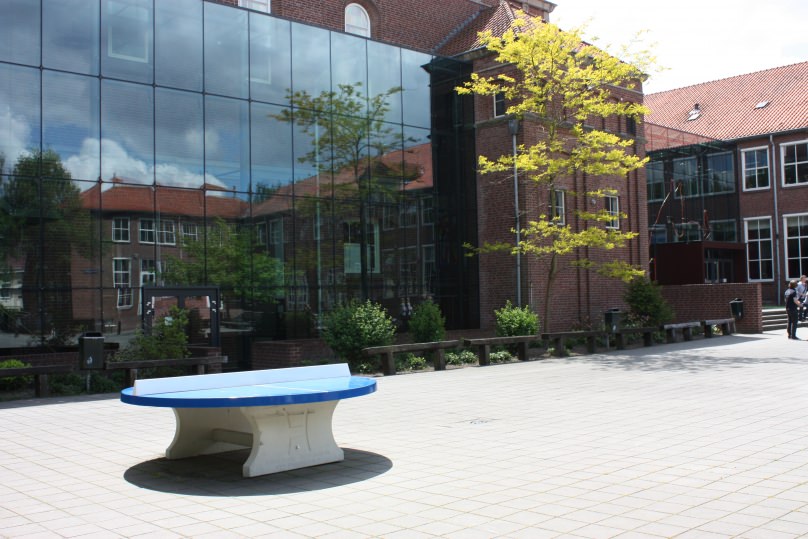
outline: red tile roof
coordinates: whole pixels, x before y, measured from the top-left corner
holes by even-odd
[[[457,30],[443,43],[437,47],[435,53],[444,56],[453,56],[482,47],[479,37],[479,33],[486,30],[490,30],[494,36],[501,36],[511,25],[515,18],[514,10],[505,0],[501,0],[498,6],[481,10]]]
[[[247,205],[245,201],[233,197],[231,193],[211,186],[205,191],[198,189],[187,189],[164,186],[159,186],[159,196],[155,197],[154,187],[145,185],[125,184],[113,179],[112,187],[102,190],[100,183],[81,193],[83,206],[89,209],[100,208],[105,212],[151,213],[157,211],[166,214],[203,218],[207,206],[207,214],[228,218],[238,218],[246,213]]]
[[[652,112],[645,117],[645,122],[721,140],[732,140],[808,128],[808,62],[795,64],[708,82],[673,90],[645,95],[644,103]],[[698,103],[699,114],[697,118],[688,121],[688,116]]]

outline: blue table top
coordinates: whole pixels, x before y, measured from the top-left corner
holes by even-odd
[[[123,402],[136,405],[178,408],[204,408],[227,407],[290,405],[337,400],[369,394],[376,391],[376,380],[371,378],[352,376],[347,377],[263,384],[244,386],[141,395],[132,395],[133,387],[122,390],[120,398]]]

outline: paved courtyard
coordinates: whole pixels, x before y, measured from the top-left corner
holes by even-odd
[[[587,356],[379,378],[377,394],[341,401],[335,413],[334,435],[346,454],[345,462],[250,479],[240,477],[241,452],[167,462],[161,455],[173,436],[174,419],[172,410],[125,405],[114,395],[22,401],[0,404],[0,537],[181,537],[204,538],[237,537],[399,538],[580,537],[737,537],[773,539],[808,535],[808,342],[788,341],[783,331],[759,335],[739,335]]]

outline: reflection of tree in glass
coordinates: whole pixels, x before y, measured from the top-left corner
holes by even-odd
[[[205,285],[210,284],[221,287],[224,300],[229,293],[236,298],[262,303],[272,303],[276,298],[283,283],[283,268],[281,262],[261,252],[253,229],[239,228],[218,218],[207,230],[207,240],[184,238],[182,248],[182,255],[178,256],[171,255],[167,257],[165,269],[162,276],[168,285]]]
[[[375,166],[385,155],[402,147],[401,131],[383,120],[390,109],[390,98],[402,91],[402,87],[394,87],[374,96],[368,96],[361,82],[353,84],[340,84],[336,90],[322,92],[314,97],[304,90],[288,94],[292,107],[274,116],[278,120],[294,123],[307,136],[311,138],[312,149],[301,157],[299,161],[311,164],[320,172],[337,175],[349,171],[352,181],[348,184],[334,184],[335,196],[337,190],[355,192],[358,208],[361,284],[362,300],[369,299],[368,225],[370,221],[368,211],[371,195],[390,189],[389,182],[378,181],[382,179],[389,180],[389,175],[378,177]],[[306,212],[305,203],[296,207],[298,211]],[[321,193],[317,193],[315,205],[319,205]],[[351,206],[342,203],[343,209]]]
[[[40,320],[30,319],[25,323],[34,325],[29,329],[51,330],[56,337],[65,336],[71,329],[71,258],[73,250],[89,259],[93,245],[98,245],[97,227],[92,227],[89,213],[82,208],[80,191],[63,165],[58,154],[51,150],[22,155],[16,163],[9,178],[0,184],[0,261],[5,272],[12,260],[24,260],[23,290],[43,290],[39,305],[35,304],[32,296],[24,297],[24,309],[30,313],[41,313]]]

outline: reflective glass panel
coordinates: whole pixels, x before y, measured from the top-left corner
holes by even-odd
[[[249,94],[248,29],[248,12],[206,2],[204,8],[204,52],[205,88],[206,92],[235,97],[247,98]]]
[[[208,96],[205,101],[205,158],[206,182],[232,190],[247,192],[249,188],[249,111],[247,102],[231,99]]]
[[[289,102],[287,95],[291,87],[290,22],[263,15],[250,13],[250,83],[252,99],[281,104]]]
[[[102,178],[107,182],[117,177],[129,182],[151,184],[154,180],[154,169],[153,88],[149,86],[104,80],[102,86]]]
[[[157,88],[155,93],[156,127],[155,137],[156,161],[156,180],[158,184],[189,187],[201,187],[204,182],[204,146],[203,103],[202,94]]]
[[[251,135],[252,174],[253,192],[257,194],[271,192],[275,192],[283,186],[290,186],[293,181],[294,167],[292,145],[292,126],[290,122],[284,121],[281,112],[284,108],[276,106],[253,103],[252,108]]]
[[[43,115],[43,147],[47,148],[55,154],[73,179],[96,180],[100,175],[99,83],[98,78],[46,71],[43,74]]]
[[[173,0],[169,2],[155,2],[155,75],[157,84],[190,90],[201,91],[202,87],[203,63],[202,3],[197,0]]]
[[[400,49],[379,43],[368,41],[368,65],[373,67],[369,70],[369,93],[371,100],[378,96],[383,96],[387,105],[384,115],[384,120],[392,122],[401,123],[402,119],[402,106],[401,53]]]
[[[47,68],[58,69],[86,74],[95,75],[99,74],[99,3],[85,0],[43,0],[42,34],[43,40],[43,65]]]
[[[431,124],[430,101],[430,80],[429,73],[422,67],[430,62],[431,58],[429,55],[401,49],[403,89],[402,93],[403,107],[403,120],[405,124],[425,128],[429,128]]]
[[[0,18],[0,60],[36,66],[40,65],[40,3],[29,0],[5,0],[2,5],[3,14]]]
[[[0,63],[0,103],[5,103],[0,108],[0,173],[10,172],[19,158],[40,147],[40,95],[39,70],[30,68],[18,67]]]
[[[329,69],[329,32],[323,29],[292,23],[292,52],[294,59],[292,67],[292,87],[295,92],[305,92],[309,95],[315,97],[319,96],[324,92],[328,92],[330,88]]]
[[[153,79],[153,53],[154,49],[152,0],[102,0],[101,30],[102,74],[107,77],[120,78],[140,82],[151,83]]]
[[[367,40],[362,38],[344,34],[332,33],[331,38],[331,54],[332,84],[335,91],[341,85],[348,85],[361,87],[363,96],[367,94]]]

